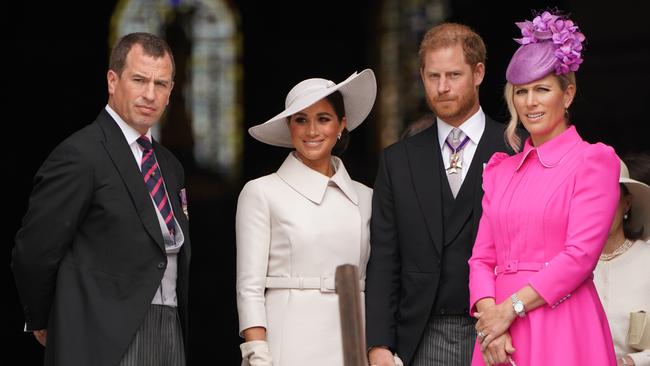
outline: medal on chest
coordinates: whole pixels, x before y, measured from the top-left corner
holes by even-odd
[[[459,152],[455,152],[451,154],[450,159],[450,164],[449,168],[446,169],[448,174],[455,174],[459,173],[462,168],[462,160],[460,156]]]
[[[460,144],[456,146],[452,145],[449,141],[445,141],[445,144],[449,147],[451,151],[450,160],[450,165],[446,170],[448,174],[458,174],[463,167],[462,164],[462,157],[461,153],[463,149],[470,139],[466,136],[464,140]]]

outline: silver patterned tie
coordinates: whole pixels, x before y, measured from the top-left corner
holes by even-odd
[[[447,144],[450,149],[450,161],[449,168],[447,168],[447,175],[453,196],[456,197],[462,183],[462,149],[466,143],[466,140],[461,143],[461,139],[464,133],[460,129],[454,128],[447,137]]]

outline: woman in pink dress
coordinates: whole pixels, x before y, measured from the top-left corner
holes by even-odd
[[[592,279],[592,273],[608,235],[619,197],[619,160],[612,148],[601,143],[593,144],[584,142],[570,122],[567,111],[576,93],[575,73],[582,62],[581,53],[584,36],[572,21],[560,15],[545,12],[532,20],[516,24],[522,29],[521,47],[514,54],[507,69],[505,95],[511,117],[506,136],[513,149],[520,145],[515,131],[519,120],[529,134],[520,153],[512,156],[496,152],[484,169],[484,184],[483,212],[472,256],[470,260],[470,306],[476,317],[477,341],[471,365],[489,365],[508,364],[524,366],[549,365],[616,365],[610,330]]]

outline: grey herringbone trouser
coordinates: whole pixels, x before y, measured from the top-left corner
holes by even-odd
[[[181,327],[179,318],[175,307],[152,304],[144,320],[127,351],[118,366],[185,366],[185,360]]]
[[[424,334],[416,352],[412,365],[415,366],[466,366],[470,365],[476,337],[475,324],[475,319],[468,316],[456,315],[445,316],[441,315],[432,315],[426,327]]]

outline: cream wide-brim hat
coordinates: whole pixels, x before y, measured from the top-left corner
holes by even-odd
[[[260,141],[271,145],[292,148],[293,144],[287,123],[287,117],[299,112],[338,90],[342,94],[343,98],[348,131],[351,131],[362,123],[371,111],[375,101],[377,88],[374,72],[370,69],[366,69],[359,73],[355,72],[345,80],[337,84],[330,80],[319,78],[311,78],[300,82],[289,91],[285,101],[285,110],[274,117],[263,123],[252,127],[248,130],[252,137]]]
[[[641,182],[630,178],[628,168],[622,160],[619,182],[625,184],[626,187],[632,195],[631,209],[631,217],[628,225],[635,231],[643,227],[643,231],[641,235],[641,239],[646,240],[650,239],[650,186]]]

